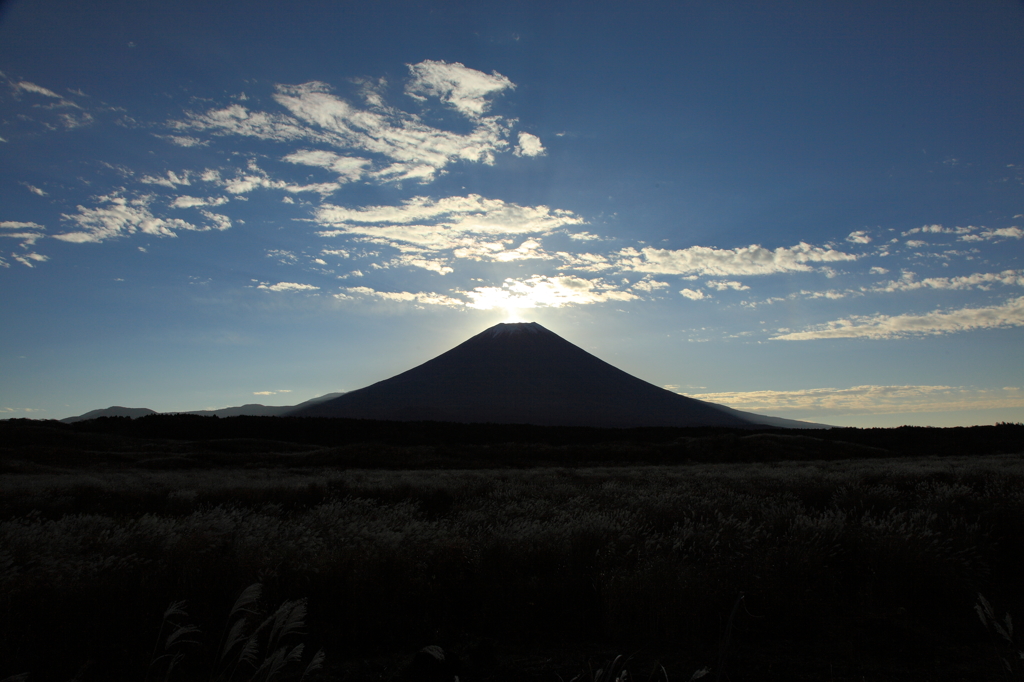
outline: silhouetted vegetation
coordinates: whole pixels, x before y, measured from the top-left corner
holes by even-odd
[[[312,466],[390,468],[473,468],[615,464],[808,460],[976,455],[1020,452],[1024,447],[1024,424],[948,428],[902,427],[891,429],[836,428],[823,430],[692,428],[599,429],[490,424],[456,424],[433,422],[388,422],[323,418],[219,417],[159,414],[140,418],[108,417],[69,424],[54,421],[0,420],[0,472],[32,463],[57,466],[130,464],[159,469],[222,466]]]
[[[171,680],[206,675],[223,653],[219,638],[247,585],[263,584],[263,604],[306,604],[303,659],[280,673],[299,677],[314,651],[327,652],[319,679],[399,679],[423,645],[441,645],[467,680],[569,679],[633,651],[628,670],[683,680],[710,665],[709,679],[819,679],[852,680],[998,679],[1012,650],[995,626],[1024,611],[1020,574],[1024,556],[1024,463],[1019,454],[983,454],[1021,450],[1021,425],[937,430],[915,429],[751,432],[662,430],[616,432],[386,424],[317,420],[150,417],[66,425],[26,421],[0,422],[0,677],[29,671],[33,680],[141,679],[154,659],[153,642],[166,637],[168,604],[187,603],[173,628],[198,627]],[[947,443],[966,442],[959,455]]]

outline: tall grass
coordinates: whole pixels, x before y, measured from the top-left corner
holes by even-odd
[[[20,475],[0,478],[0,505],[11,511],[0,523],[0,676],[31,670],[37,679],[68,679],[86,659],[105,671],[144,671],[158,624],[152,620],[170,602],[188,600],[190,623],[220,639],[165,647],[151,679],[202,658],[223,681],[270,679],[292,669],[304,643],[343,658],[380,650],[411,651],[431,642],[455,646],[479,635],[516,645],[667,647],[686,652],[690,671],[718,658],[717,648],[729,623],[729,667],[742,670],[745,653],[777,636],[826,646],[851,633],[860,638],[881,622],[899,637],[923,630],[938,638],[978,639],[972,608],[978,591],[1016,613],[1024,606],[1019,579],[1024,531],[1024,462],[1011,456],[978,459],[534,470],[381,472],[337,471],[120,472],[83,477]],[[282,608],[257,615],[256,598]],[[163,636],[186,621],[171,612]],[[305,643],[294,637],[299,620],[309,624]],[[729,619],[741,591],[745,608]],[[64,642],[55,656],[47,643]]]

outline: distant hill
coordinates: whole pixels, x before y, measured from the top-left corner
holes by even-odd
[[[703,426],[752,428],[770,426],[785,428],[822,428],[823,425],[752,414],[686,397],[636,378],[587,352],[536,323],[498,324],[422,365],[372,385],[317,404],[295,408],[288,416],[327,417],[405,421],[424,421],[626,428],[643,427],[688,427]]]
[[[224,408],[213,410],[204,410],[184,412],[172,412],[163,414],[188,414],[206,416],[231,417],[238,416],[280,416],[300,408],[314,405],[320,402],[340,397],[344,393],[334,392],[305,401],[297,405],[285,406],[267,406],[260,404],[248,404],[241,406]],[[147,408],[128,408],[115,406],[109,408],[90,411],[82,415],[65,418],[59,421],[66,423],[71,423],[104,417],[124,417],[137,418],[153,414],[161,414]]]
[[[292,411],[317,404],[321,402],[339,397],[344,392],[334,392],[314,398],[293,406],[267,406],[260,404],[247,404],[242,406],[223,408],[215,410],[204,410],[183,412],[180,414],[192,414],[196,415],[225,417],[238,416],[282,416]]]
[[[78,416],[69,417],[59,421],[66,423],[71,423],[104,417],[124,417],[137,418],[152,414],[158,414],[155,411],[147,408],[130,408],[118,406],[112,406],[108,408],[93,410]]]

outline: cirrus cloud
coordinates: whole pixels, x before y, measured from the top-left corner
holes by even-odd
[[[649,246],[640,250],[630,247],[620,251],[618,265],[623,270],[656,274],[696,274],[716,276],[761,275],[789,272],[805,272],[814,270],[808,263],[842,262],[855,260],[858,256],[827,248],[817,247],[801,242],[792,248],[781,247],[771,250],[758,245],[729,249],[717,249],[712,247],[696,246],[678,250],[658,249]]]
[[[264,283],[259,284],[256,288],[260,289],[278,292],[316,291],[321,287],[306,284],[290,282],[281,282],[271,285]]]
[[[838,338],[888,339],[922,335],[939,335],[977,329],[1015,327],[1024,326],[1024,295],[999,305],[948,311],[936,311],[921,315],[906,314],[893,316],[885,315],[855,316],[826,323],[804,331],[783,333],[770,338],[778,340],[804,340]]]
[[[796,413],[809,416],[869,414],[896,414],[930,412],[952,412],[956,411],[1024,407],[1024,391],[1017,387],[1006,387],[1000,390],[990,390],[939,385],[861,385],[847,388],[818,388],[784,391],[772,390],[687,394],[697,399],[726,405],[735,409],[788,414]]]

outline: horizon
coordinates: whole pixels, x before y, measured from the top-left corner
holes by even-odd
[[[0,418],[60,419],[115,405],[173,412],[256,404],[292,406],[324,394],[358,389],[416,367],[499,322],[535,322],[602,360],[659,387],[743,411],[839,426],[951,426],[1024,421],[1024,5],[1018,2],[829,6],[806,2],[763,10],[732,2],[461,5],[433,2],[284,7],[270,2],[112,2],[86,9],[69,2],[13,0],[0,5],[0,280],[5,294],[0,344]]]

